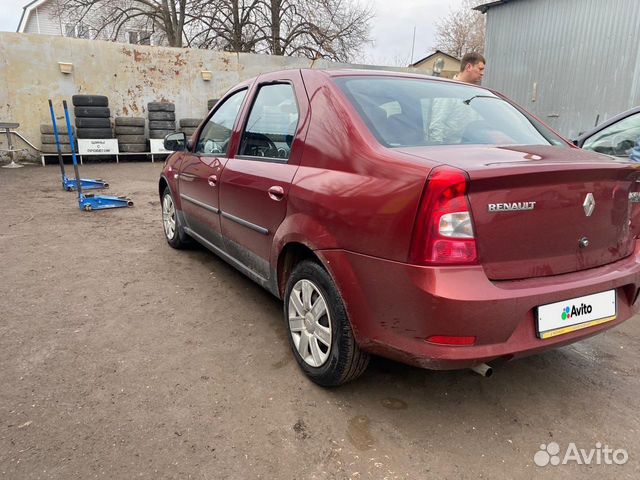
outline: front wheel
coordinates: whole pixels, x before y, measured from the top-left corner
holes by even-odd
[[[310,261],[303,261],[295,267],[287,283],[284,301],[284,312],[290,346],[300,367],[311,380],[322,386],[337,386],[355,379],[363,373],[369,363],[369,355],[359,349],[355,341],[342,299],[330,275],[317,263]]]
[[[162,213],[163,227],[166,240],[171,247],[178,249],[183,249],[189,245],[188,237],[184,232],[178,216],[174,201],[168,185],[163,192],[162,201]]]

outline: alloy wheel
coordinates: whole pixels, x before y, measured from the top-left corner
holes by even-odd
[[[175,214],[176,216],[175,207],[173,201],[170,195],[165,195],[163,199],[163,211],[162,209],[164,231],[167,239],[172,240],[176,233],[176,221]]]
[[[319,367],[326,363],[330,353],[332,337],[331,320],[326,300],[317,286],[312,282],[306,279],[301,279],[295,284],[290,293],[288,301],[288,316],[290,333],[297,352],[307,365],[314,367]]]

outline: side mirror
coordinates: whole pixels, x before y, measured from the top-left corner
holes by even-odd
[[[574,146],[578,146],[578,141],[579,140],[575,139],[571,141]]]
[[[181,132],[175,132],[167,135],[164,139],[164,149],[170,151],[181,151],[185,150],[187,145],[187,141],[185,133]]]

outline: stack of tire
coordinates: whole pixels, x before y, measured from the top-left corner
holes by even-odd
[[[195,118],[184,118],[179,120],[180,131],[184,133],[187,137],[191,137],[196,131],[198,126],[202,123],[203,119]]]
[[[108,106],[108,97],[100,95],[73,95],[72,100],[74,107],[76,134],[77,139],[104,139],[113,138],[113,134],[111,126],[110,113]]]
[[[49,124],[40,124],[41,140],[41,151],[46,154],[57,154],[56,142],[53,125]],[[58,137],[60,142],[61,152],[62,154],[71,153],[70,139],[66,125],[57,124]]]
[[[151,102],[147,104],[149,124],[149,137],[152,139],[162,139],[167,135],[175,132],[175,104],[166,102]]]
[[[115,132],[119,147],[119,151],[123,153],[142,153],[147,151],[147,139],[145,135],[145,117],[115,117]]]

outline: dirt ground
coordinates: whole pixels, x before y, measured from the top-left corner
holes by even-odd
[[[640,318],[635,317],[618,328],[575,345],[501,366],[489,380],[468,371],[442,372],[426,371],[375,358],[362,379],[337,389],[323,389],[305,380],[289,351],[279,301],[203,248],[182,252],[171,249],[163,238],[157,182],[162,163],[92,163],[81,168],[82,177],[103,177],[111,183],[110,194],[127,194],[136,202],[133,208],[96,212],[79,212],[74,194],[62,191],[57,166],[0,169],[0,270],[0,477],[11,479],[133,479],[353,479],[638,478],[640,474],[640,427],[639,412]],[[626,465],[535,466],[534,457],[542,445],[557,441],[563,452],[571,442],[588,451],[599,444],[629,452]]]

